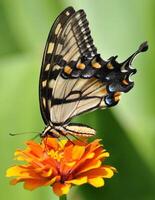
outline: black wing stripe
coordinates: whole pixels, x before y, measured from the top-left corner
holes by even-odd
[[[81,48],[80,49],[83,55],[86,51],[92,51],[93,48],[94,50],[94,52],[92,53],[96,54],[96,49],[93,44],[93,40],[91,36],[90,35],[89,22],[87,21],[85,12],[82,10],[80,10],[79,12],[79,16],[77,13],[77,23],[75,20],[76,25],[77,26],[73,27],[74,32],[78,35],[77,36],[82,33],[83,33],[83,38],[88,35],[90,36],[89,40],[90,41],[86,42],[87,41],[83,42],[80,40],[78,40],[78,44],[79,46],[81,45]],[[83,47],[82,45],[80,44],[83,44]],[[89,45],[90,47],[87,46]],[[76,38],[78,39],[78,37]]]

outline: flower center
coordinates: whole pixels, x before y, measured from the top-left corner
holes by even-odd
[[[60,162],[60,161],[63,157],[63,152],[51,150],[48,152],[48,155],[59,162]]]

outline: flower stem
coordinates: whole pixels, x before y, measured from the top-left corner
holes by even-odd
[[[60,200],[67,200],[67,195],[62,195],[64,196],[60,196],[59,199]]]

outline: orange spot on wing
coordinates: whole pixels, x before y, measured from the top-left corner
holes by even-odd
[[[128,82],[124,79],[122,82],[126,85],[128,85]]]
[[[85,69],[85,64],[83,63],[81,63],[76,66],[78,70],[79,69],[81,70]]]
[[[113,69],[114,68],[112,64],[111,63],[110,61],[107,65],[108,70],[109,69]]]
[[[101,64],[97,62],[93,62],[95,63],[92,63],[92,67],[97,69],[101,68]]]
[[[64,68],[64,72],[67,74],[71,74],[72,70],[73,69],[69,66],[65,66]]]
[[[116,92],[114,95],[114,99],[115,101],[119,101],[121,96],[121,93],[120,92]]]
[[[103,88],[99,91],[103,94],[106,94],[107,92],[106,88]]]

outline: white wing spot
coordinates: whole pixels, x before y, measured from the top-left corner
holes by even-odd
[[[81,20],[79,20],[78,25],[81,26],[82,26],[83,21]]]
[[[60,65],[56,65],[53,67],[53,71],[58,70],[62,67],[58,66]]]
[[[44,107],[46,107],[46,99],[43,97],[42,99]]]
[[[59,23],[56,28],[55,31],[56,36],[57,35],[61,27],[61,24]]]
[[[50,68],[50,64],[47,64],[45,70],[46,71],[48,71]]]
[[[47,53],[51,54],[53,52],[54,44],[55,43],[50,42],[52,43],[49,43],[48,49]]]
[[[42,87],[45,87],[47,83],[47,80],[46,80],[42,82]]]
[[[85,32],[85,28],[83,26],[81,29],[81,32],[85,33],[83,32]]]
[[[87,44],[87,48],[90,48],[91,51],[91,48],[89,47],[91,47],[90,44]]]
[[[80,15],[79,13],[74,17],[77,19],[79,19]]]
[[[70,15],[69,11],[67,11],[66,14],[68,17]]]
[[[84,40],[87,40],[87,36],[85,34],[84,36]]]

